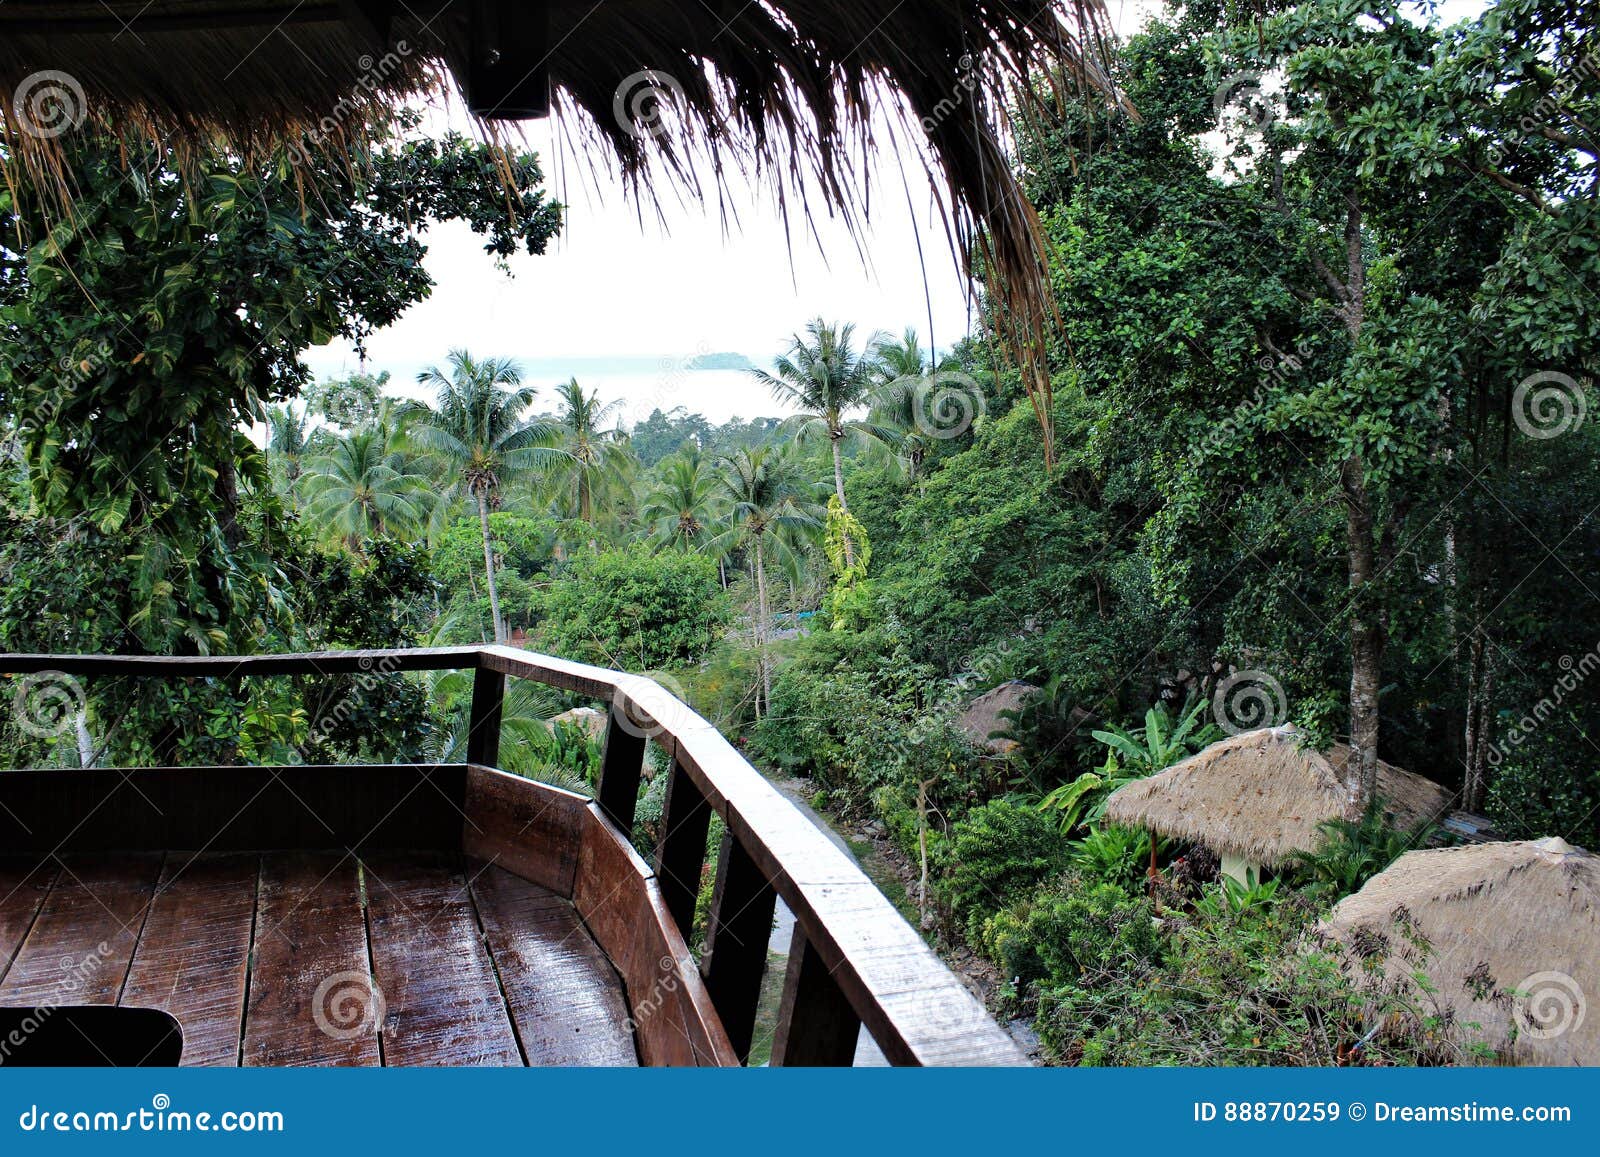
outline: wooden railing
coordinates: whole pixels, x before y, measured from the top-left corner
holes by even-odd
[[[647,742],[659,744],[671,760],[655,870],[667,911],[686,939],[690,936],[712,814],[725,822],[701,967],[706,992],[739,1059],[749,1055],[776,902],[780,896],[796,918],[772,1055],[773,1065],[849,1065],[864,1026],[892,1065],[1013,1065],[1026,1063],[1019,1049],[854,863],[752,767],[713,726],[651,679],[499,646],[229,657],[0,655],[0,675],[52,672],[88,677],[220,678],[390,673],[472,669],[474,674],[466,763],[491,768],[499,764],[500,722],[507,678],[521,678],[608,703],[609,709],[596,801],[602,814],[624,837],[632,831]]]

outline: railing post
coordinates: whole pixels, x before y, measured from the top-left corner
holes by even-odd
[[[778,1020],[771,1063],[774,1067],[817,1066],[849,1067],[853,1064],[861,1022],[824,962],[797,925],[794,933]]]
[[[491,767],[498,766],[502,712],[507,676],[502,673],[479,667],[474,670],[473,689],[470,710],[466,757],[468,763]]]
[[[776,894],[764,874],[731,832],[725,832],[720,849],[712,908],[709,916],[703,972],[708,991],[740,1062],[748,1062],[774,918]]]
[[[600,779],[597,788],[597,801],[603,813],[627,836],[631,838],[634,823],[639,785],[642,777],[646,738],[637,725],[627,723],[622,693],[617,691],[611,705],[602,753]]]
[[[691,938],[712,810],[697,785],[675,758],[670,770],[662,817],[662,831],[657,854],[657,874],[665,903],[686,941]]]

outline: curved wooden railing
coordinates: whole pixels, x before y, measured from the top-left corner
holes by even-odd
[[[1025,1065],[1017,1047],[854,863],[752,767],[713,726],[651,679],[501,646],[481,646],[232,657],[0,655],[0,675],[54,672],[87,677],[220,678],[390,673],[469,669],[475,671],[466,763],[493,769],[498,763],[502,704],[508,677],[529,680],[608,703],[609,712],[596,800],[601,813],[623,836],[632,830],[647,741],[666,749],[672,764],[654,869],[667,910],[686,939],[693,921],[712,813],[725,820],[701,973],[712,1004],[739,1058],[748,1056],[776,901],[781,896],[796,921],[772,1057],[773,1065],[850,1064],[863,1026],[895,1065]]]

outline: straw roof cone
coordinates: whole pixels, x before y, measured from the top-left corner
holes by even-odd
[[[1347,785],[1345,770],[1352,753],[1347,745],[1337,744],[1325,755],[1306,745],[1304,734],[1290,726],[1249,731],[1227,738],[1157,774],[1121,788],[1110,797],[1106,816],[1113,822],[1203,844],[1217,852],[1267,866],[1278,865],[1295,852],[1316,850],[1326,839],[1317,826],[1334,818],[1358,819],[1362,807]],[[1403,827],[1437,818],[1450,808],[1454,793],[1423,777],[1379,761],[1378,789],[1393,823]]]
[[[1463,1038],[1489,1045],[1503,1064],[1600,1066],[1600,1012],[1588,1006],[1600,996],[1600,857],[1555,838],[1536,841],[1502,842],[1409,852],[1335,907],[1321,927],[1368,983],[1412,986],[1414,971],[1425,973],[1434,992],[1411,991],[1426,1009],[1431,1001],[1451,1014]],[[1427,948],[1419,952],[1413,945],[1419,933]]]

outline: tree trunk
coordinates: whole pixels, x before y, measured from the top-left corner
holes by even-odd
[[[480,491],[477,496],[486,569],[486,583],[488,591],[495,642],[499,644],[507,643],[508,638],[501,615],[495,573],[495,567],[488,508],[486,493]]]
[[[1351,679],[1350,724],[1352,755],[1345,773],[1355,808],[1364,808],[1376,790],[1379,729],[1379,695],[1382,683],[1384,632],[1370,587],[1376,578],[1372,512],[1360,455],[1352,455],[1341,468],[1341,482],[1347,507],[1348,580],[1351,603]]]
[[[766,644],[768,605],[764,566],[764,556],[762,540],[758,534],[755,541],[754,560],[756,575],[758,603],[757,608],[756,641],[762,689],[762,701],[757,703],[757,718],[761,716],[763,703],[770,708],[771,676]]]
[[[848,508],[842,474],[842,454],[841,449],[842,433],[830,429],[830,436],[837,497],[842,511],[848,513]],[[849,533],[842,536],[846,566],[853,568],[854,564],[853,544]]]

